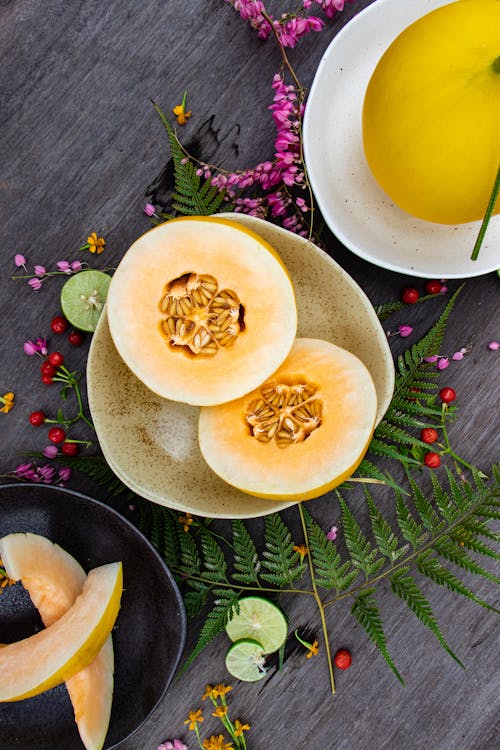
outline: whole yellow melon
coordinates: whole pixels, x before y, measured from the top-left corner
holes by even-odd
[[[500,0],[459,0],[428,13],[405,29],[388,48],[378,63],[368,84],[363,107],[363,143],[367,161],[378,183],[397,205],[411,214],[425,220],[447,224],[463,223],[482,219],[489,201],[500,160]],[[500,212],[498,200],[494,213]]]

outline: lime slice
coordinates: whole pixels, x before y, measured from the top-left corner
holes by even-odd
[[[261,679],[266,676],[266,670],[264,666],[265,659],[262,647],[257,641],[250,639],[242,639],[235,642],[229,649],[226,656],[226,667],[229,673],[237,679],[248,682],[253,682]]]
[[[102,271],[94,270],[85,270],[77,273],[66,281],[61,291],[61,307],[64,315],[74,327],[84,331],[94,331],[106,300],[111,277]]]
[[[287,632],[287,621],[282,611],[273,602],[258,596],[244,597],[238,601],[240,612],[238,614],[235,610],[232,619],[226,624],[226,631],[231,640],[235,641],[248,638],[257,640],[262,646],[264,653],[270,653],[279,649],[286,640]]]

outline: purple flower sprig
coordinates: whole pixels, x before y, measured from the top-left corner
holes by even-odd
[[[31,462],[18,465],[10,475],[16,479],[35,483],[52,484],[63,486],[70,479],[72,472],[71,468],[65,467],[58,469],[48,464],[38,466]]]
[[[33,269],[33,273],[28,273],[26,258],[20,254],[16,254],[14,258],[14,263],[17,268],[22,268],[27,272],[24,274],[16,274],[12,275],[11,279],[28,279],[27,283],[33,291],[39,291],[45,281],[54,276],[69,275],[76,273],[84,269],[88,265],[78,260],[73,261],[61,260],[56,263],[57,270],[48,271],[45,266],[38,264],[34,264]]]

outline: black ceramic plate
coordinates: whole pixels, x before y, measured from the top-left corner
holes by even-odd
[[[115,684],[110,725],[105,747],[109,750],[136,730],[145,720],[164,694],[173,676],[184,646],[186,621],[182,599],[171,574],[153,547],[131,523],[105,504],[66,489],[24,483],[0,486],[0,536],[15,532],[35,532],[57,543],[77,559],[86,571],[99,565],[120,560],[123,564],[124,586],[121,607],[113,634],[115,657]],[[38,696],[23,701],[0,704],[0,750],[83,750],[76,727],[71,704],[63,684]],[[14,586],[0,595],[0,642],[8,643],[30,635],[42,627],[37,611],[21,586]]]

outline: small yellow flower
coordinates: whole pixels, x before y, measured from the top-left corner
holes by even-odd
[[[189,530],[191,525],[193,524],[194,520],[189,512],[186,512],[186,514],[178,516],[178,521],[183,525],[183,529],[186,534]]]
[[[217,736],[213,735],[209,738],[203,741],[202,746],[205,750],[233,750],[234,746],[233,746],[232,742],[226,742],[224,736],[221,734]]]
[[[4,405],[0,408],[0,412],[7,413],[14,407],[15,403],[14,399],[15,397],[13,392],[8,392],[1,396],[0,397],[0,403]]]
[[[173,114],[176,116],[178,125],[184,125],[191,116],[191,111],[186,111],[186,107],[187,91],[185,91],[182,100],[181,104],[174,107],[173,110]]]
[[[80,249],[88,249],[92,253],[100,254],[104,251],[105,245],[105,239],[101,237],[98,237],[96,232],[92,232],[87,238],[87,243]]]
[[[232,690],[232,686],[220,683],[215,686],[214,689],[216,692],[217,696],[221,697],[225,695]]]
[[[234,733],[236,737],[241,736],[244,732],[249,730],[251,726],[247,723],[243,723],[238,719],[236,719],[234,723],[235,730]]]
[[[217,689],[209,684],[207,684],[205,688],[205,692],[203,696],[202,695],[202,700],[206,700],[208,698],[215,700],[218,696]]]
[[[184,724],[189,724],[189,730],[196,730],[198,724],[204,721],[204,717],[202,715],[202,709],[198,709],[195,711],[190,711],[188,715],[188,719],[184,721]]]
[[[310,658],[314,655],[318,655],[319,649],[319,645],[317,640],[314,640],[312,644],[310,644],[309,649],[310,649],[308,653],[306,654],[306,658]]]
[[[218,705],[215,710],[212,714],[214,716],[221,719],[225,717],[227,713],[229,707],[221,705]]]
[[[307,547],[303,544],[299,545],[294,545],[293,550],[293,551],[298,553],[301,557],[302,560],[307,555],[309,551]]]

